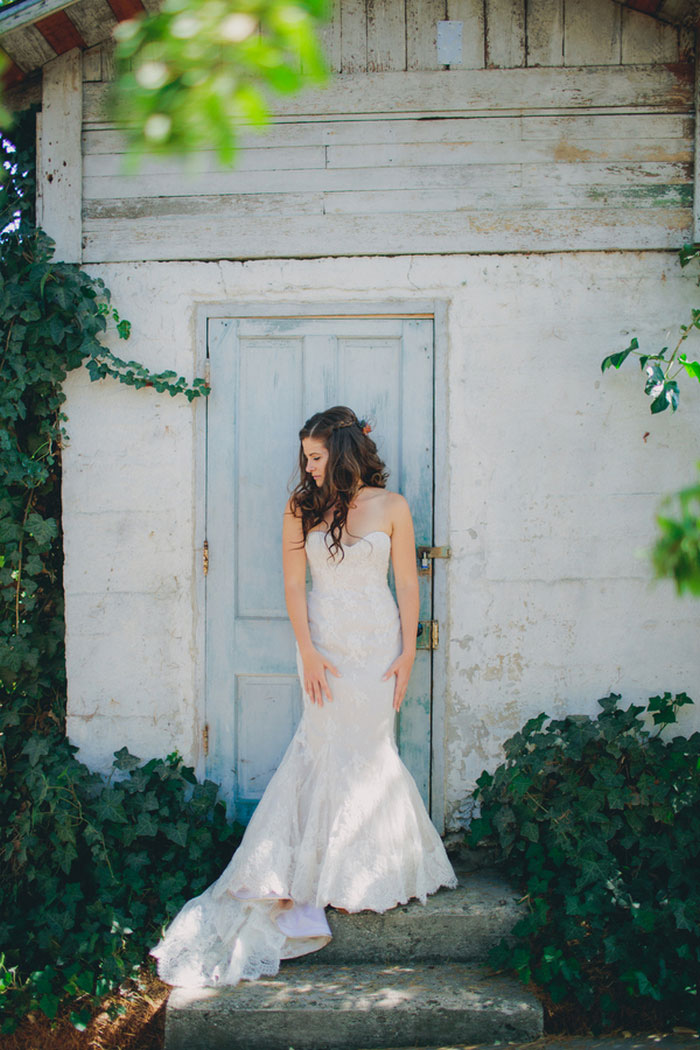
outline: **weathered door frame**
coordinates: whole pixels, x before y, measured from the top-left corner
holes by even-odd
[[[436,545],[449,545],[447,386],[447,302],[436,300],[317,302],[278,301],[255,303],[247,300],[197,305],[196,310],[196,333],[195,366],[197,376],[207,376],[207,340],[209,319],[232,317],[337,317],[411,315],[432,316],[434,321],[434,449],[433,540]],[[206,683],[206,591],[203,567],[203,552],[206,533],[206,454],[207,412],[206,399],[198,397],[195,401],[194,551],[193,566],[194,635],[193,685],[195,701],[191,752],[198,777],[203,777],[205,768],[204,738]],[[445,710],[449,637],[447,579],[449,562],[433,561],[433,612],[440,623],[439,648],[433,652],[431,744],[431,817],[440,833],[444,830],[445,803]]]

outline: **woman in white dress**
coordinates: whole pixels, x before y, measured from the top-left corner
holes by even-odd
[[[222,875],[201,894],[186,903],[152,951],[161,979],[179,987],[228,985],[278,972],[281,960],[320,949],[332,938],[324,909],[383,912],[414,897],[422,901],[441,886],[455,887],[457,880],[441,840],[428,815],[413,778],[399,756],[393,732],[414,661],[418,614],[418,586],[412,518],[405,498],[386,489],[387,474],[365,422],[343,405],[313,415],[300,430],[300,480],[285,508],[282,533],[285,597],[296,640],[297,664],[303,695],[303,714],[293,738],[252,817],[240,844]],[[395,574],[396,602],[386,581],[390,557]],[[311,567],[312,590],[306,591],[306,563]]]

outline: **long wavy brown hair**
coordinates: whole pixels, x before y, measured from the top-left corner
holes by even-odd
[[[326,536],[326,543],[332,557],[338,550],[344,558],[340,541],[346,526],[349,507],[361,486],[385,487],[389,475],[374,442],[364,430],[369,428],[366,420],[358,418],[352,410],[345,406],[335,406],[309,417],[299,432],[299,441],[311,437],[322,441],[329,453],[323,483],[319,487],[306,470],[306,457],[301,444],[299,456],[300,480],[289,498],[292,512],[301,516],[304,544],[309,531],[324,521],[328,511],[332,508],[333,517]]]

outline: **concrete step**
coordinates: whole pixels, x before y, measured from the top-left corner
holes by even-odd
[[[501,1041],[527,1041],[543,1034],[542,1004],[522,985],[513,979],[491,975],[478,965],[459,963],[329,965],[307,962],[294,965],[284,962],[278,975],[224,989],[173,989],[166,1008],[165,1050],[352,1050],[390,1047],[443,1046]]]
[[[380,914],[367,911],[349,915],[327,908],[327,917],[334,939],[321,951],[305,957],[309,962],[326,963],[429,961],[486,961],[490,947],[506,936],[523,913],[512,887],[495,871],[463,872],[457,869],[459,885],[456,889],[442,889],[429,897],[425,905],[415,901]]]

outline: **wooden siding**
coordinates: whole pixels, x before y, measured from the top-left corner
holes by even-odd
[[[576,5],[550,0],[335,0],[334,17],[323,32],[330,63],[338,72],[327,88],[275,100],[275,121],[264,133],[244,135],[235,170],[221,169],[212,153],[203,150],[185,166],[166,158],[154,159],[127,174],[121,136],[104,111],[107,83],[113,74],[110,47],[104,44],[86,52],[84,66],[83,259],[89,261],[503,251],[670,248],[693,236],[694,99],[692,66],[680,62],[679,29],[607,0],[590,0]],[[462,22],[462,62],[447,68],[437,64],[437,23],[442,20]]]
[[[437,23],[446,20],[462,22],[463,60],[450,68],[517,68],[525,66],[570,66],[680,61],[690,44],[685,30],[608,0],[578,0],[567,4],[562,0],[366,0],[336,0],[333,19],[323,32],[331,70],[346,73],[443,69],[436,48]]]
[[[655,45],[660,61],[673,61],[692,50],[693,12],[690,0],[637,0],[577,0],[566,5],[563,0],[341,0],[331,0],[334,17],[323,33],[332,70],[344,73],[441,68],[449,60],[454,68],[515,68],[528,65],[637,62],[647,59],[631,57],[641,49],[647,55]],[[82,40],[89,47],[110,40],[113,23],[144,10],[157,10],[160,0],[37,0],[0,10],[0,39],[20,78]],[[446,21],[461,22],[463,49],[461,57],[440,58],[437,53],[437,24]],[[654,17],[640,12],[653,11]]]
[[[104,85],[93,81],[84,83],[83,259],[87,261],[236,258],[442,252],[671,248],[691,237],[693,216],[693,90],[688,67],[594,67],[339,75],[328,89],[286,100],[274,124],[263,133],[245,136],[235,170],[221,169],[213,154],[202,150],[187,169],[166,157],[147,161],[135,172],[126,173],[120,132],[100,118]]]

